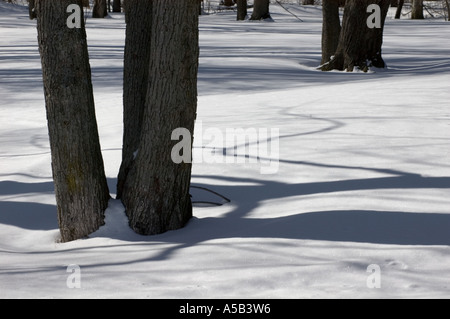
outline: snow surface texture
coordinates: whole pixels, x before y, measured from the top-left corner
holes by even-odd
[[[275,4],[270,7],[275,22],[235,22],[235,13],[201,16],[200,21],[199,119],[205,133],[209,127],[224,132],[229,128],[279,128],[279,166],[276,174],[261,174],[262,158],[256,163],[195,163],[193,169],[193,185],[214,190],[232,201],[221,206],[196,205],[193,218],[185,228],[156,236],[140,236],[129,230],[122,203],[112,199],[106,214],[106,225],[86,239],[63,244],[57,243],[58,231],[35,21],[29,21],[25,7],[0,4],[0,298],[446,298],[450,297],[450,195],[450,89],[450,24],[440,19],[417,21],[387,19],[383,51],[388,68],[367,73],[321,72],[315,70],[320,61],[321,8],[289,6],[302,22]],[[124,16],[114,13],[110,19],[86,20],[98,122],[107,176],[113,197],[121,158],[122,118],[121,98],[124,34]],[[222,198],[199,188],[193,190],[194,199],[223,202]],[[378,265],[379,271],[372,274],[370,265]]]

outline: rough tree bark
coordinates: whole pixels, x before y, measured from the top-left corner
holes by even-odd
[[[347,0],[345,6],[343,19],[339,42],[336,52],[331,60],[321,66],[321,70],[325,71],[334,70],[342,70],[353,71],[355,67],[365,71],[370,67],[385,68],[385,63],[382,57],[382,48],[384,24],[389,6],[391,0],[373,0],[368,3],[362,4],[360,0]],[[367,24],[367,20],[371,14],[366,11],[369,4],[378,4],[381,10],[380,14],[381,28],[369,28]]]
[[[130,227],[137,233],[145,235],[157,234],[183,227],[192,216],[192,205],[189,193],[192,163],[177,164],[172,161],[171,154],[173,146],[180,142],[172,140],[172,132],[178,128],[184,128],[193,134],[197,103],[197,80],[199,48],[198,43],[198,0],[179,0],[175,1],[153,0],[153,15],[149,83],[140,144],[135,160],[129,172],[123,189],[122,198],[129,220]]]
[[[322,0],[323,14],[322,37],[322,57],[321,64],[328,62],[335,53],[338,46],[340,31],[341,30],[339,12],[339,3],[334,0]]]
[[[270,1],[268,0],[254,0],[254,5],[252,14],[250,18],[250,20],[260,20],[269,19],[271,18],[269,10]]]
[[[125,7],[126,23],[126,35],[124,55],[123,96],[123,105],[124,109],[123,113],[124,129],[123,136],[122,159],[121,166],[119,171],[117,189],[117,198],[121,198],[124,184],[126,180],[127,176],[139,147],[144,109],[147,93],[149,73],[151,36],[152,24],[152,4],[153,0],[126,0],[124,3]]]
[[[238,0],[236,1],[237,5],[237,19],[238,21],[245,20],[247,17],[247,0]]]
[[[56,198],[58,219],[62,242],[83,238],[104,224],[104,212],[107,207],[110,196],[105,175],[95,115],[94,102],[84,20],[80,9],[81,28],[70,29],[67,25],[67,19],[69,15],[66,11],[69,5],[74,4],[81,6],[82,0],[36,0],[37,25],[39,49],[41,57],[45,98],[52,162],[52,167]]]

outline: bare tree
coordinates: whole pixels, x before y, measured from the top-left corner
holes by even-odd
[[[398,2],[396,11],[395,15],[395,19],[400,19],[401,17],[401,15],[404,3],[404,0],[399,0]]]
[[[103,18],[107,16],[108,15],[107,10],[107,1],[105,0],[94,0],[94,3],[92,15],[93,18]]]
[[[382,50],[383,34],[384,24],[389,6],[391,0],[380,0],[372,1],[373,4],[377,4],[380,8],[380,27],[368,28],[367,21],[369,14],[367,11],[367,5],[362,4],[360,0],[347,0],[345,6],[341,32],[337,49],[332,59],[321,66],[322,71],[327,71],[335,69],[342,70],[353,71],[355,67],[365,71],[371,66],[383,68],[385,64],[381,54]]]
[[[339,3],[334,0],[323,0],[322,3],[323,18],[322,33],[322,59],[321,64],[328,62],[335,53],[339,42],[340,30],[341,30],[339,12]]]
[[[104,224],[104,212],[107,207],[110,196],[105,175],[95,114],[91,75],[84,22],[83,11],[79,10],[79,28],[70,28],[67,24],[68,13],[66,12],[69,5],[75,4],[81,7],[82,0],[36,0],[35,7],[36,12],[39,49],[41,57],[45,100],[49,133],[53,176],[55,187],[58,219],[61,236],[61,241],[65,242],[85,237]]]
[[[123,188],[122,197],[131,228],[138,233],[146,235],[156,234],[183,227],[192,216],[192,205],[189,192],[192,166],[190,162],[175,163],[172,159],[172,148],[177,143],[172,140],[172,133],[179,128],[183,128],[193,133],[197,104],[197,78],[199,49],[198,44],[198,0],[179,0],[175,1],[153,0],[149,77],[146,102],[143,118],[139,147]],[[192,148],[192,136],[189,141]],[[191,153],[191,149],[185,151]]]
[[[412,6],[411,19],[424,19],[423,8],[423,0],[413,0],[412,2]]]
[[[254,0],[254,5],[252,14],[250,18],[250,20],[260,20],[269,19],[271,18],[269,10],[270,1],[268,0]]]

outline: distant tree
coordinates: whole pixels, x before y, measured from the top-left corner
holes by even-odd
[[[423,8],[423,0],[412,0],[412,6],[411,19],[424,19]]]
[[[107,1],[105,0],[94,0],[94,4],[92,13],[92,17],[95,18],[103,18],[107,16],[108,15],[107,10]]]
[[[113,0],[113,12],[121,12],[121,0]]]
[[[270,0],[254,0],[254,5],[252,14],[250,18],[250,20],[260,20],[267,19],[271,18],[269,10]]]
[[[345,6],[341,32],[337,49],[331,60],[321,66],[322,71],[337,70],[342,70],[353,71],[355,67],[365,71],[371,66],[381,68],[385,67],[385,63],[382,57],[382,48],[384,24],[391,0],[374,0],[370,3],[379,5],[380,9],[380,28],[376,27],[372,28],[368,27],[367,20],[371,14],[367,12],[367,4],[362,4],[360,0],[347,0]]]
[[[29,14],[29,18],[32,20],[36,18],[35,7],[35,0],[28,0]]]
[[[68,16],[67,9],[69,5],[75,4],[81,6],[82,0],[36,0],[36,6],[38,42],[42,65],[45,102],[48,122],[52,167],[56,199],[58,220],[62,243],[83,238],[99,228],[104,222],[104,214],[110,197],[105,175],[95,114],[94,102],[85,28],[82,9],[80,11],[80,28],[69,28],[67,21]]]
[[[192,152],[192,137],[197,106],[197,78],[199,49],[198,42],[198,0],[153,0],[152,14],[153,18],[151,36],[149,78],[139,146],[135,153],[135,158],[129,171],[124,185],[121,198],[132,229],[139,234],[148,235],[156,234],[183,227],[192,216],[192,205],[189,192],[192,165],[189,161],[178,164],[172,160],[172,148],[179,142],[172,140],[172,133],[179,128],[187,129],[191,133],[190,141],[191,149],[184,149],[185,152]]]
[[[395,15],[395,19],[400,19],[401,17],[401,15],[404,3],[404,0],[399,0],[398,2],[396,11]]]
[[[322,59],[321,64],[328,62],[335,53],[339,42],[340,30],[341,30],[339,12],[339,3],[334,0],[323,0],[322,3],[323,18],[322,33]]]
[[[315,0],[302,0],[302,5],[313,5],[315,4]]]
[[[247,0],[238,0],[236,1],[237,7],[237,21],[244,20],[247,18]]]

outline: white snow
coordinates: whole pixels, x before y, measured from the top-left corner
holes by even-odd
[[[0,298],[448,298],[450,294],[450,107],[450,24],[440,19],[417,21],[388,19],[385,31],[383,54],[389,68],[368,73],[320,72],[315,69],[320,63],[321,7],[289,6],[289,10],[301,18],[302,22],[275,4],[270,5],[274,22],[236,22],[232,12],[202,16],[200,22],[199,118],[204,130],[211,128],[224,133],[231,128],[279,129],[279,167],[275,174],[261,174],[262,161],[193,163],[193,186],[205,187],[228,198],[230,202],[201,188],[192,189],[193,200],[217,202],[220,206],[199,204],[194,207],[194,217],[185,228],[155,236],[140,236],[130,231],[122,204],[113,198],[106,213],[106,224],[88,238],[68,243],[59,243],[45,110],[35,23],[27,18],[27,9],[0,2]],[[122,77],[124,34],[124,17],[114,13],[110,19],[86,20],[98,123],[106,171],[112,196],[121,159],[122,131]],[[79,265],[81,288],[68,288],[72,269],[69,265]],[[379,279],[379,288],[367,284],[372,278]],[[372,265],[379,266],[379,273],[371,274]],[[216,141],[219,151],[225,141]]]

